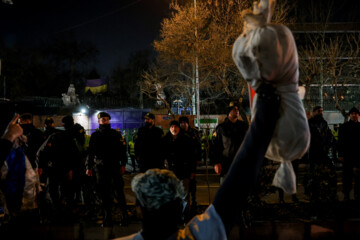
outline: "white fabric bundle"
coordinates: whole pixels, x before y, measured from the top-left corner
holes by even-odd
[[[289,193],[296,193],[296,180],[294,171],[292,167],[291,161],[302,157],[308,149],[310,141],[310,134],[305,111],[298,93],[298,56],[295,42],[292,33],[286,26],[279,24],[270,24],[271,15],[276,1],[270,0],[261,0],[259,4],[255,4],[253,12],[249,11],[243,12],[244,20],[244,28],[243,32],[235,42],[233,48],[233,59],[239,70],[244,77],[255,91],[263,80],[273,85],[276,89],[281,98],[280,116],[274,134],[267,151],[265,157],[269,159],[282,162],[276,173],[272,184],[280,188]],[[252,119],[254,119],[254,111],[257,99],[257,95],[254,96],[252,107]]]

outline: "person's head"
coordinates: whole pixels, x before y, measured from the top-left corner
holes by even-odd
[[[239,115],[239,107],[237,102],[231,101],[227,109],[227,115],[230,120],[234,121],[238,119]]]
[[[172,122],[171,120],[170,127],[170,131],[172,135],[172,136],[177,137],[179,135],[180,131],[180,123],[178,121],[174,120]]]
[[[189,121],[188,117],[184,116],[181,116],[179,119],[180,126],[183,130],[187,131],[189,127]]]
[[[110,125],[111,116],[107,113],[105,112],[101,112],[97,114],[98,121],[99,125]]]
[[[338,124],[334,124],[333,129],[336,131],[338,128]]]
[[[354,107],[350,109],[349,114],[351,120],[355,122],[358,122],[359,118],[359,110],[355,107]]]
[[[85,135],[86,133],[84,127],[82,126],[78,123],[74,124],[74,125],[72,129],[72,133],[73,131],[74,136],[79,143],[83,145],[85,142]]]
[[[21,115],[19,119],[19,122],[21,125],[26,124],[32,124],[32,115],[29,113],[25,113]]]
[[[154,126],[155,124],[155,115],[151,113],[148,113],[144,116],[145,120],[145,126],[150,127]]]
[[[314,117],[323,117],[323,108],[320,106],[316,106],[313,108],[312,115]]]
[[[143,173],[139,174],[134,177],[131,183],[131,187],[137,198],[137,203],[141,208],[143,216],[143,222],[148,222],[150,225],[153,218],[157,218],[174,223],[181,220],[183,207],[183,200],[185,196],[184,188],[182,184],[172,171],[164,169],[150,169]],[[166,219],[162,219],[162,218],[166,215]],[[157,222],[152,224],[158,224]]]
[[[74,124],[74,120],[72,116],[70,115],[68,115],[64,117],[63,116],[62,121],[63,125],[65,129],[70,129]]]
[[[44,124],[45,122],[45,127],[48,128],[54,128],[55,126],[55,124],[53,118],[49,117],[46,118]]]

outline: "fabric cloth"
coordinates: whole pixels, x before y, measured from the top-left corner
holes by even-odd
[[[213,205],[210,205],[203,214],[198,215],[193,218],[190,222],[186,224],[184,229],[180,229],[169,238],[169,240],[183,240],[187,239],[200,240],[223,240],[227,239],[225,229],[223,224]],[[144,239],[141,234],[141,231],[132,235],[120,238],[116,238],[116,240],[142,240]]]
[[[286,26],[279,24],[273,24],[269,23],[273,1],[261,0],[259,4],[254,6],[254,13],[244,14],[245,25],[244,31],[235,42],[233,48],[233,57],[234,61],[242,75],[248,82],[255,91],[263,81],[270,83],[275,86],[277,91],[281,98],[280,117],[277,123],[274,134],[267,151],[266,156],[269,159],[281,162],[281,166],[275,175],[273,185],[281,188],[288,193],[296,193],[296,185],[295,174],[290,164],[285,162],[301,158],[306,152],[309,146],[310,140],[310,135],[305,110],[298,94],[298,78],[299,74],[298,65],[298,56],[295,41],[291,32]],[[256,94],[253,101],[252,108],[252,120],[255,116],[255,108],[258,96]]]

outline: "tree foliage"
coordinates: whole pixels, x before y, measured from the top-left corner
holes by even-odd
[[[209,0],[205,1],[198,1],[195,9],[192,1],[188,1],[181,3],[174,1],[169,5],[172,12],[171,16],[163,21],[161,27],[160,38],[154,42],[154,46],[158,54],[158,63],[156,72],[162,72],[161,76],[167,76],[157,79],[163,86],[167,85],[176,85],[178,81],[182,82],[182,88],[188,88],[188,91],[181,90],[190,95],[194,94],[193,85],[195,61],[197,57],[200,77],[200,92],[202,107],[209,103],[214,107],[214,103],[222,102],[228,104],[229,100],[238,100],[242,101],[246,95],[247,89],[247,85],[235,65],[232,58],[232,45],[242,30],[243,20],[240,13],[247,8],[251,7],[252,1],[236,0]],[[288,10],[284,4],[279,4],[274,19],[275,22],[283,22],[287,18]],[[245,115],[245,109],[239,109],[243,116]],[[145,76],[149,77],[150,71]],[[189,98],[186,94],[185,98]]]

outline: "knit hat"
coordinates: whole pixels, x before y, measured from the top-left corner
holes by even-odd
[[[181,116],[179,119],[180,124],[182,122],[187,122],[185,123],[189,124],[189,120],[188,117],[184,116]]]
[[[54,122],[53,118],[49,117],[47,117],[44,123],[47,125],[50,124],[54,123]]]
[[[350,109],[349,114],[354,113],[354,112],[358,114],[360,114],[359,110],[355,107],[354,107]]]
[[[232,111],[234,107],[238,107],[239,109],[239,105],[237,101],[232,101],[228,104],[230,105],[228,106],[226,114],[228,114]]]
[[[72,125],[74,124],[74,120],[72,116],[70,115],[68,115],[62,118],[62,122],[65,124]]]
[[[97,114],[98,119],[105,117],[109,117],[107,118],[111,119],[111,117],[108,113],[104,112],[101,112]]]
[[[147,113],[144,117],[146,119],[155,119],[155,115],[151,113]]]
[[[178,121],[175,120],[171,121],[170,126],[170,127],[174,125],[178,126],[180,129],[180,123]]]

